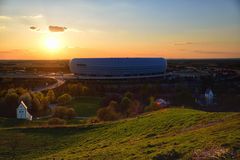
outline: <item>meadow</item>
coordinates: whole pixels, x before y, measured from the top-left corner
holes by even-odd
[[[0,136],[0,159],[14,158],[19,159],[165,159],[184,159],[204,157],[235,159],[239,158],[240,150],[240,114],[232,112],[224,112],[220,113],[199,111],[190,109],[176,108],[170,108],[154,112],[144,114],[135,118],[126,119],[114,122],[110,122],[95,124],[69,125],[50,127],[11,127],[5,128],[1,127]]]
[[[77,114],[77,116],[81,117],[85,117],[96,116],[96,112],[99,108],[102,100],[104,98],[98,97],[87,97],[81,96],[83,97],[79,97],[75,99],[71,102],[71,105],[75,110]]]

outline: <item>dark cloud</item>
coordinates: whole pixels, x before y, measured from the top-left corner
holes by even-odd
[[[39,31],[40,29],[38,27],[34,26],[30,26],[30,30]]]
[[[38,28],[34,26],[31,26],[30,29],[32,30],[36,30]]]
[[[67,28],[66,27],[56,26],[49,26],[49,31],[54,32],[64,32]]]

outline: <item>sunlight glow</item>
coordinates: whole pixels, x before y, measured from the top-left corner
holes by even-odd
[[[54,37],[47,37],[44,42],[46,48],[50,51],[55,51],[59,49],[60,47],[60,43],[59,39],[58,39]]]

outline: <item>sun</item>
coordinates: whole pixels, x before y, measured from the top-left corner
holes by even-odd
[[[46,48],[50,51],[55,51],[59,50],[60,46],[60,42],[59,39],[58,39],[55,37],[47,37],[44,42]]]

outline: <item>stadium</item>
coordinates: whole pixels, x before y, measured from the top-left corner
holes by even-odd
[[[70,61],[70,68],[71,72],[80,78],[97,79],[110,79],[133,78],[137,78],[156,77],[163,76],[166,71],[167,67],[167,61],[163,58],[75,58]]]

